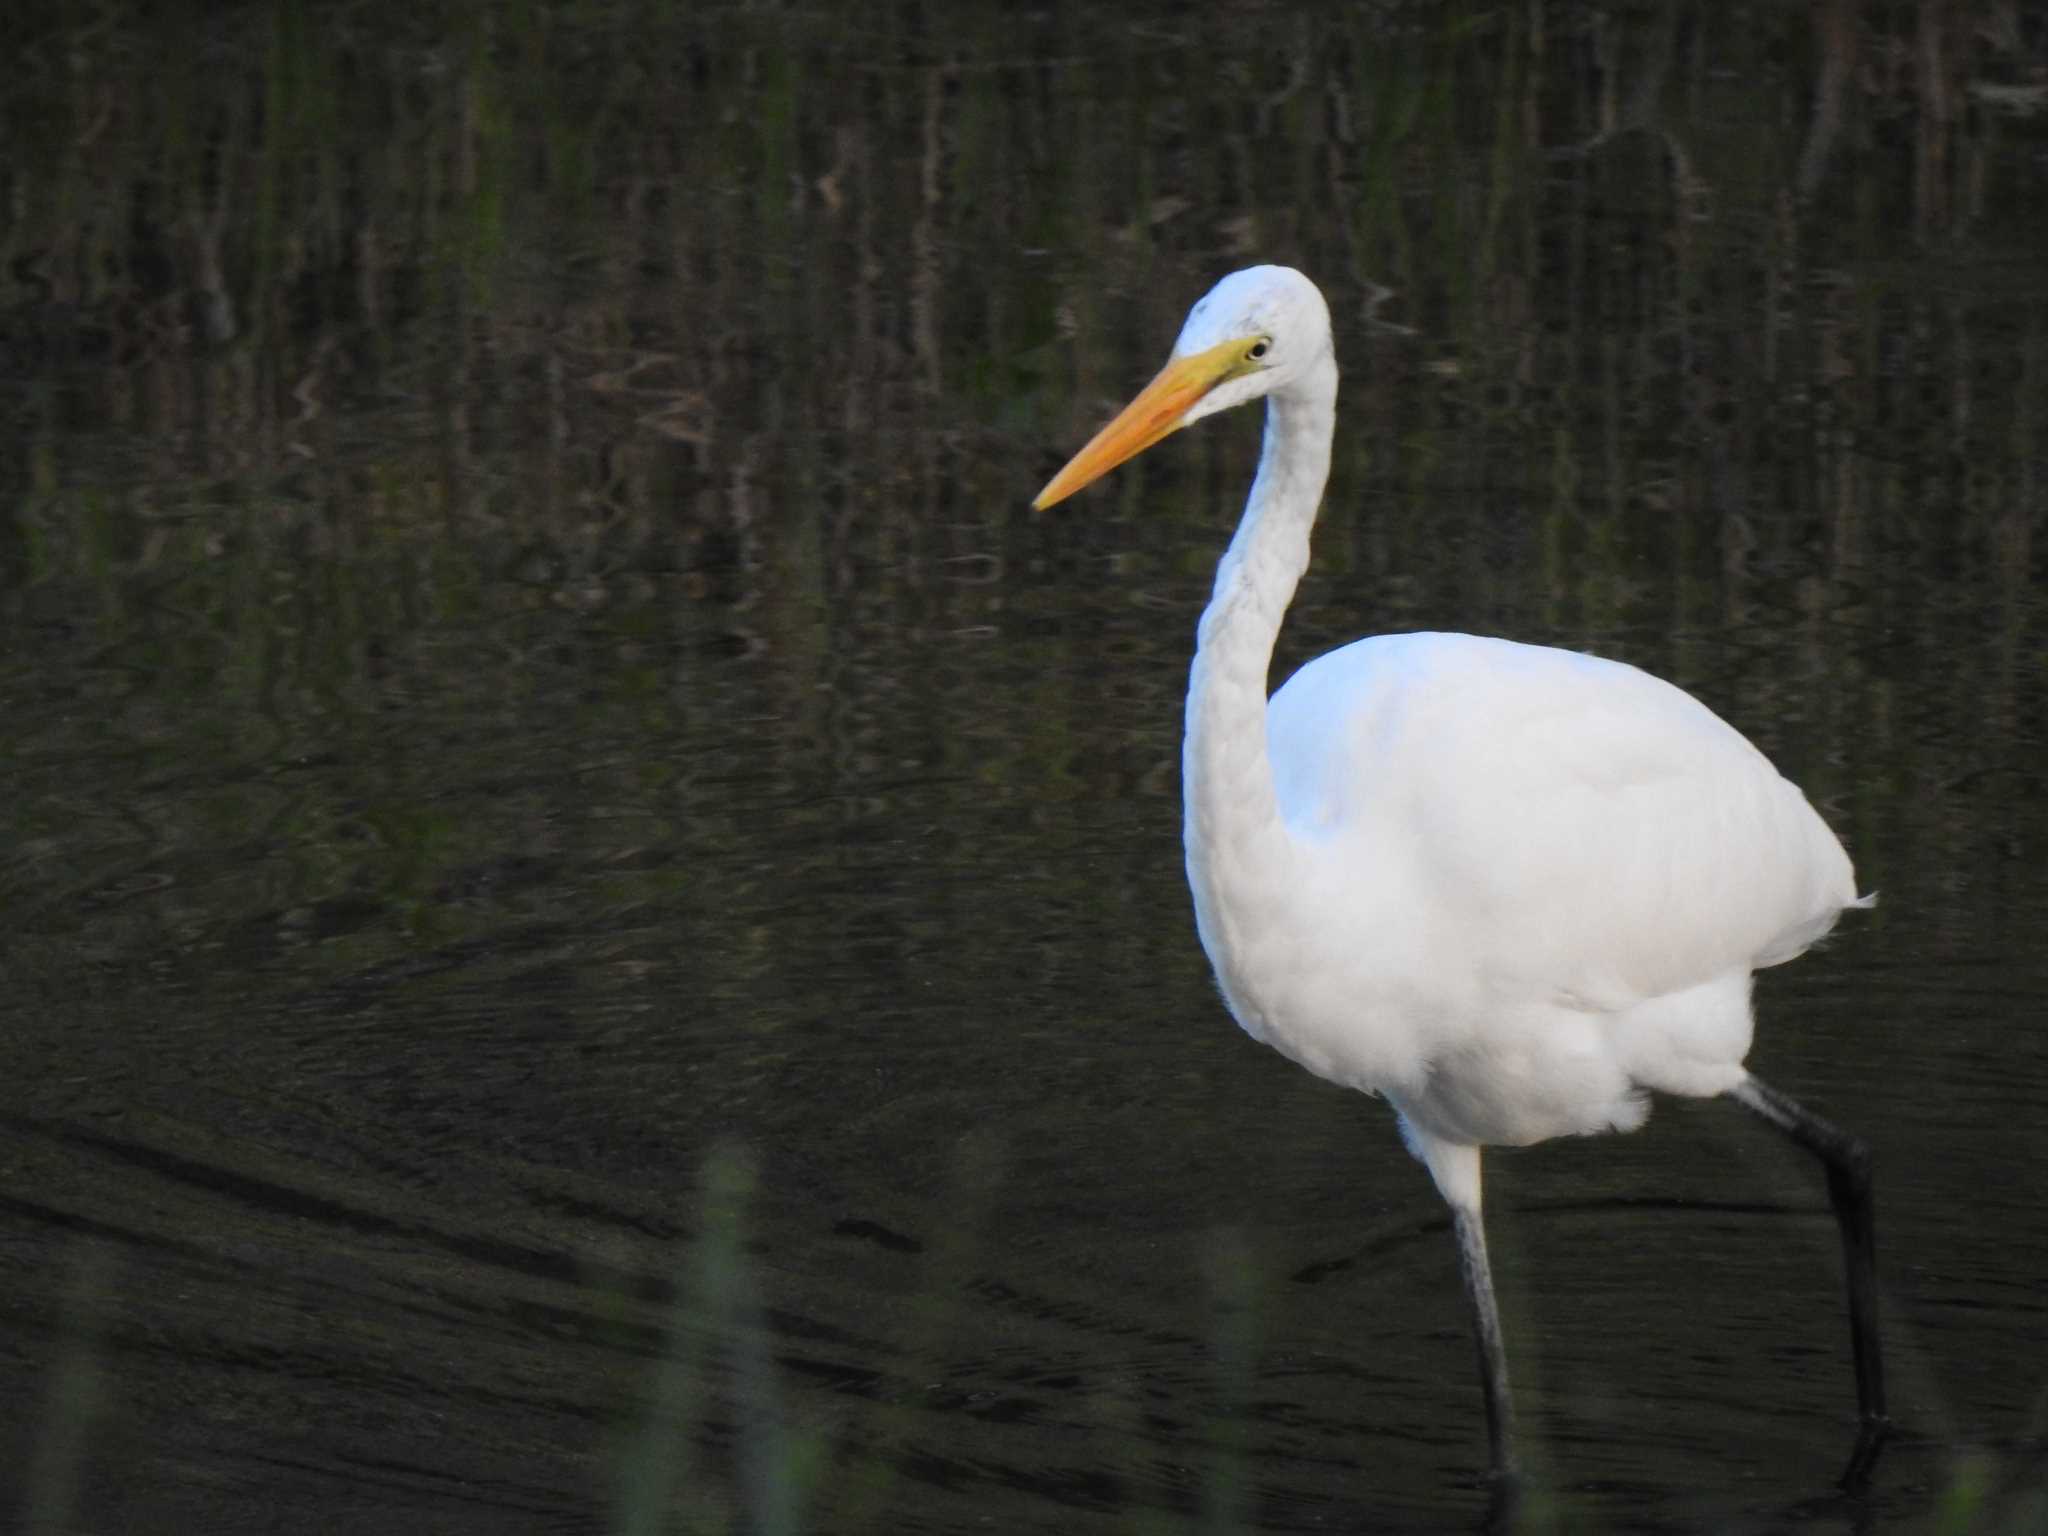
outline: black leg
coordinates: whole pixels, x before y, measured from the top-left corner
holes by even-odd
[[[1841,1479],[1844,1488],[1858,1489],[1865,1483],[1891,1427],[1886,1406],[1877,1311],[1871,1157],[1867,1144],[1828,1122],[1753,1076],[1729,1092],[1731,1097],[1821,1160],[1826,1170],[1829,1195],[1839,1227],[1844,1254],[1853,1354],[1861,1425],[1857,1442]]]
[[[1498,1485],[1512,1485],[1516,1470],[1513,1456],[1511,1412],[1505,1353],[1480,1211],[1453,1206],[1453,1219],[1463,1277],[1472,1309],[1486,1413],[1492,1474]]]

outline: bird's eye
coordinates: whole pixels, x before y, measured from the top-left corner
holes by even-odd
[[[1266,356],[1270,350],[1271,344],[1268,339],[1261,338],[1248,348],[1246,354],[1247,360],[1256,361]]]

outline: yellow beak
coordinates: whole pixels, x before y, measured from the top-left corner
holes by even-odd
[[[1246,340],[1232,340],[1200,353],[1174,359],[1046,485],[1033,502],[1034,509],[1043,510],[1058,503],[1179,428],[1193,405],[1219,384],[1244,370]]]

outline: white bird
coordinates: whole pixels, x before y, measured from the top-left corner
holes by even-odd
[[[1493,1475],[1510,1486],[1514,1469],[1507,1374],[1481,1219],[1481,1148],[1641,1126],[1651,1092],[1732,1098],[1822,1159],[1844,1247],[1861,1428],[1844,1481],[1862,1482],[1887,1431],[1876,1309],[1868,1149],[1744,1070],[1753,1030],[1752,973],[1800,955],[1858,901],[1848,856],[1818,813],[1749,741],[1687,693],[1631,666],[1561,649],[1442,632],[1371,636],[1310,661],[1267,700],[1268,667],[1284,614],[1303,573],[1331,457],[1338,379],[1328,307],[1315,284],[1290,268],[1263,265],[1229,275],[1193,307],[1165,368],[1035,498],[1043,510],[1184,425],[1264,396],[1268,409],[1258,472],[1201,621],[1187,698],[1183,757],[1186,864],[1199,934],[1230,1012],[1247,1032],[1323,1078],[1384,1097],[1451,1210],[1479,1348]]]

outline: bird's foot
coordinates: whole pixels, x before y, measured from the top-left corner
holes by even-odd
[[[1868,1484],[1883,1447],[1894,1431],[1893,1423],[1887,1415],[1866,1415],[1861,1421],[1858,1434],[1847,1463],[1837,1483],[1844,1492],[1854,1495],[1867,1491]]]
[[[1486,1536],[1509,1536],[1516,1529],[1521,1516],[1524,1488],[1522,1476],[1517,1466],[1510,1461],[1493,1467],[1488,1478],[1488,1505],[1482,1529]]]

